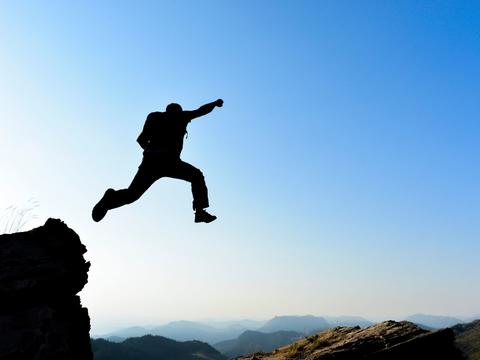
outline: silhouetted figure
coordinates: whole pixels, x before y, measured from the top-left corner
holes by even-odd
[[[148,115],[143,129],[137,141],[144,150],[143,155],[143,160],[130,186],[126,189],[118,190],[108,189],[102,198],[95,206],[92,211],[92,219],[97,222],[103,219],[108,211],[136,201],[155,181],[163,177],[177,178],[191,183],[193,198],[193,208],[195,212],[195,222],[202,222],[209,223],[215,220],[216,216],[212,215],[205,211],[209,204],[207,187],[202,172],[193,166],[181,160],[180,156],[183,146],[183,141],[188,124],[191,120],[209,113],[217,106],[223,106],[223,100],[219,99],[211,103],[206,104],[194,111],[184,111],[179,104],[172,103],[167,106],[165,112],[153,112]]]

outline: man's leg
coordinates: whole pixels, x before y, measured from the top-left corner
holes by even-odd
[[[195,222],[210,222],[216,219],[216,217],[207,213],[204,209],[209,207],[208,191],[203,174],[199,169],[183,161],[179,160],[171,164],[165,172],[165,176],[179,179],[187,181],[191,183],[191,187],[193,198],[193,209],[196,211]]]
[[[141,165],[138,171],[128,188],[116,191],[112,189],[108,189],[101,200],[97,203],[92,212],[92,218],[97,222],[103,219],[107,212],[109,210],[120,207],[124,205],[132,203],[140,198],[143,194],[159,177],[144,168]]]
[[[107,206],[109,210],[123,206],[132,203],[140,198],[145,192],[158,178],[152,174],[139,169],[139,170],[132,181],[128,188],[115,191],[107,201]]]

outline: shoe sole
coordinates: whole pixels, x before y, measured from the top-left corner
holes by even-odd
[[[210,223],[216,220],[217,218],[216,216],[210,220],[199,220],[195,219],[195,223]]]

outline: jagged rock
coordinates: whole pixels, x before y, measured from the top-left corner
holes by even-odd
[[[454,347],[454,336],[451,329],[445,329],[432,332],[421,329],[412,323],[404,321],[403,322],[387,321],[362,329],[358,327],[339,327],[321,332],[315,335],[305,338],[290,345],[264,354],[260,353],[238,359],[251,360],[285,360],[289,359],[304,360],[327,360],[381,359],[389,360],[412,359],[439,359],[454,360],[463,358],[459,351]]]
[[[468,359],[480,359],[480,320],[476,320],[469,323],[459,324],[452,327],[452,329],[455,335],[457,347],[465,354]]]
[[[77,234],[58,219],[48,219],[45,225],[27,232],[4,235],[0,235],[0,359],[31,360],[87,360],[93,358],[89,340],[90,321],[87,309],[81,306],[80,298],[76,295],[88,281],[88,270],[91,264],[85,261],[83,255],[86,251]]]

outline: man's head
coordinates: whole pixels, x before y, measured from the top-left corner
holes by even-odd
[[[169,103],[171,104],[167,105],[166,110],[167,113],[177,113],[183,111],[182,106],[176,103]]]

